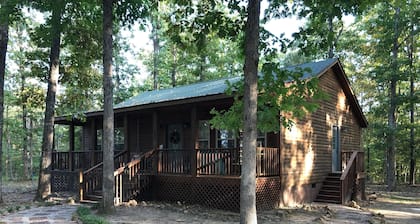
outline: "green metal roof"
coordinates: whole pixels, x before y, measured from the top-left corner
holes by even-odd
[[[114,109],[119,109],[129,107],[158,103],[192,98],[223,94],[227,88],[227,82],[234,83],[240,80],[242,77],[235,77],[231,78],[227,78],[197,83],[171,88],[144,92],[130,98],[114,106]],[[334,58],[316,62],[312,62],[294,66],[286,67],[285,70],[294,71],[298,70],[303,72],[303,79],[308,79],[319,75],[336,63],[339,60]]]

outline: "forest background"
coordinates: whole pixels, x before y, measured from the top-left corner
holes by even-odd
[[[416,132],[420,126],[419,117],[419,40],[420,0],[400,1],[337,1],[311,1],[270,1],[263,13],[261,23],[267,23],[276,19],[293,17],[303,22],[290,37],[261,28],[261,61],[274,58],[284,66],[339,56],[370,125],[363,133],[363,144],[369,181],[375,183],[386,183],[390,175],[394,175],[398,184],[412,184],[420,182],[420,135]],[[242,4],[232,5],[225,1],[148,1],[154,4],[142,4],[146,9],[138,12],[148,12],[137,16],[134,23],[129,15],[114,22],[114,56],[113,60],[114,104],[118,103],[143,91],[167,88],[201,81],[243,75],[243,34],[237,31],[245,25],[238,13],[244,12]],[[28,180],[37,180],[40,162],[43,124],[48,76],[52,18],[50,1],[41,1],[37,4],[30,4],[25,1],[1,1],[3,9],[8,4],[14,4],[14,11],[10,23],[4,94],[3,147],[3,181]],[[59,88],[55,110],[56,115],[73,115],[83,118],[83,111],[102,109],[102,13],[100,4],[92,4],[93,1],[66,1],[62,19],[62,23]],[[55,131],[54,149],[58,151],[69,151],[67,127],[56,126]],[[138,36],[125,35],[133,30],[143,30],[152,43],[151,51],[135,47],[131,44]],[[76,127],[76,149],[81,149],[81,129]],[[355,20],[350,24],[344,24],[343,16],[352,16]],[[291,25],[277,20],[276,30]],[[390,161],[393,149],[395,154],[395,162]],[[136,74],[142,74],[145,80],[140,80]],[[34,19],[41,13],[43,19]],[[395,164],[395,170],[390,170],[391,164]],[[129,5],[128,0],[118,2]]]

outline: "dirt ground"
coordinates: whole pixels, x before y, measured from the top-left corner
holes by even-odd
[[[407,223],[409,224],[420,223],[420,187],[399,186],[396,192],[388,193],[382,185],[372,186],[367,187],[367,194],[371,200],[356,203],[352,203],[348,206],[330,204],[312,203],[290,208],[284,208],[271,210],[258,213],[258,219],[259,223],[351,223]],[[107,220],[112,223],[221,223],[238,223],[239,218],[239,214],[231,212],[206,208],[195,205],[184,205],[180,203],[173,204],[158,202],[141,202],[135,206],[126,205],[117,207],[115,215],[106,216]]]
[[[14,212],[18,210],[26,209],[35,205],[33,201],[35,195],[36,185],[35,180],[34,182],[28,181],[23,182],[3,182],[2,191],[3,203],[0,204],[0,215],[10,212]]]
[[[368,197],[372,200],[352,204],[352,207],[332,204],[311,203],[295,207],[276,209],[269,211],[259,212],[258,217],[259,223],[337,223],[407,223],[409,224],[420,223],[420,186],[413,187],[409,186],[399,186],[396,192],[386,192],[384,187],[380,185],[374,186],[372,185],[367,188]],[[136,205],[132,204],[117,207],[114,215],[109,215],[104,217],[111,223],[191,223],[195,224],[202,223],[238,223],[240,214],[226,211],[211,209],[195,205],[187,205],[180,203],[150,202],[140,202]],[[35,206],[39,206],[39,204],[32,202],[35,192],[35,183],[27,182],[21,183],[11,182],[3,184],[3,195],[4,203],[0,205],[0,213],[3,214],[11,213],[31,207]],[[64,199],[59,203],[65,203]]]

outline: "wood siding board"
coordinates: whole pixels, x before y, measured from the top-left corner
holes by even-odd
[[[360,125],[354,111],[350,107],[349,100],[344,100],[344,105],[339,108],[339,96],[342,95],[347,97],[333,69],[328,69],[320,78],[319,83],[320,89],[326,93],[329,98],[321,102],[320,107],[315,113],[309,114],[303,119],[296,122],[296,126],[297,130],[301,131],[301,136],[297,137],[292,140],[285,138],[289,130],[282,128],[281,137],[281,143],[282,147],[281,154],[281,177],[283,190],[289,187],[288,184],[292,184],[302,185],[317,182],[322,182],[325,177],[331,170],[331,142],[328,140],[331,135],[331,125],[339,124],[346,129],[341,136],[341,150],[360,150]],[[311,174],[305,176],[305,159],[307,155],[309,144],[314,152],[312,163],[313,170],[310,171]]]

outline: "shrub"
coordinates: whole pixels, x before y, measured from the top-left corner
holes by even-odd
[[[108,222],[101,217],[95,215],[90,212],[92,211],[88,208],[83,206],[78,208],[76,211],[77,217],[83,224],[108,224]]]

